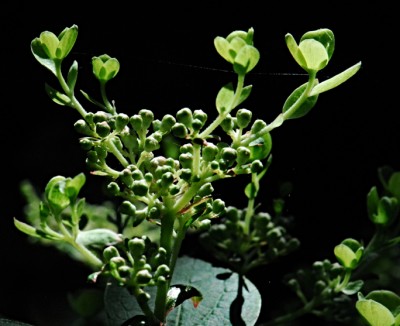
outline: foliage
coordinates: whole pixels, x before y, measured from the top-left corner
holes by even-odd
[[[215,49],[231,66],[238,79],[222,86],[215,99],[216,117],[210,122],[208,112],[184,108],[157,118],[155,112],[145,109],[131,115],[118,112],[115,102],[108,99],[106,85],[119,74],[120,65],[118,60],[105,54],[91,58],[93,74],[99,83],[100,99],[76,88],[79,69],[77,60],[64,70],[65,60],[78,38],[78,27],[74,24],[57,35],[46,30],[31,42],[32,55],[58,80],[58,86],[44,85],[48,96],[58,105],[75,109],[80,116],[74,126],[81,137],[79,141],[83,150],[87,152],[86,165],[91,174],[104,178],[109,201],[94,205],[79,196],[86,182],[84,172],[72,177],[56,176],[49,181],[42,195],[36,194],[31,183],[25,182],[21,188],[28,202],[25,221],[14,218],[15,227],[44,245],[52,245],[94,270],[88,277],[91,282],[104,285],[106,325],[210,325],[217,321],[221,325],[292,325],[304,315],[312,314],[324,320],[354,325],[400,325],[399,296],[382,288],[384,284],[370,278],[387,272],[373,263],[392,255],[399,243],[400,173],[385,167],[379,170],[383,193],[374,186],[367,196],[368,217],[377,230],[369,242],[348,237],[332,249],[336,262],[325,259],[285,276],[284,280],[300,300],[288,306],[283,298],[282,311],[274,312],[275,317],[268,321],[258,321],[261,305],[261,297],[258,290],[247,276],[259,267],[294,252],[300,244],[300,240],[290,235],[287,229],[287,220],[283,214],[284,198],[275,201],[272,212],[259,211],[257,200],[263,177],[272,163],[272,131],[288,120],[301,118],[310,113],[320,95],[338,86],[356,74],[361,66],[361,62],[320,83],[316,75],[329,64],[335,49],[335,37],[330,29],[322,29],[306,32],[298,43],[290,33],[285,36],[287,46],[295,61],[308,74],[308,80],[290,94],[276,118],[270,124],[254,116],[252,111],[240,106],[251,95],[252,85],[245,85],[245,77],[256,67],[261,55],[253,43],[254,30],[232,32],[226,37],[217,36],[214,40]],[[230,178],[248,177],[249,181],[243,190],[248,202],[245,208],[226,206],[224,201],[213,194],[215,182]],[[200,259],[180,255],[187,232],[198,232],[200,244],[226,268],[217,267]],[[97,297],[87,292],[70,300],[75,310],[88,320],[99,313]],[[82,105],[78,95],[96,109],[89,111]]]

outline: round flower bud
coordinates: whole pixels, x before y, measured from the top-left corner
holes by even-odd
[[[93,134],[93,133],[88,124],[83,119],[79,119],[79,120],[75,122],[74,127],[77,132],[81,134],[89,136]]]
[[[162,119],[160,127],[160,131],[164,133],[167,133],[171,131],[171,129],[176,122],[176,120],[172,115],[168,114],[162,118]]]
[[[203,147],[202,152],[202,157],[206,162],[210,162],[213,161],[218,153],[218,147],[212,143],[207,143],[206,146]]]
[[[142,180],[143,178],[143,173],[138,169],[134,169],[131,174],[133,179],[136,180]]]
[[[184,108],[180,110],[179,110],[176,115],[177,119],[178,122],[183,124],[189,127],[192,125],[193,116],[192,115],[192,111],[188,108]]]
[[[136,132],[140,132],[143,128],[142,126],[143,124],[143,120],[141,116],[137,115],[132,115],[134,116],[130,117],[129,121],[132,127]]]
[[[151,273],[147,270],[139,270],[141,271],[137,272],[135,279],[136,284],[141,285],[146,285],[151,281],[152,277]]]
[[[128,123],[129,121],[129,116],[125,114],[121,113],[117,115],[115,123],[116,123],[115,126],[117,131],[122,131]]]
[[[151,183],[153,180],[153,175],[149,172],[144,175],[144,179],[147,183]]]
[[[161,214],[161,212],[159,208],[155,206],[151,208],[148,212],[148,218],[152,219],[156,219],[160,218]]]
[[[245,128],[250,124],[252,117],[252,113],[250,110],[244,109],[239,109],[236,114],[236,122],[239,128]]]
[[[142,124],[142,128],[146,130],[151,126],[152,122],[154,119],[154,115],[152,111],[144,109],[143,109],[139,111],[139,115],[141,116],[143,122]]]
[[[198,195],[201,197],[205,197],[206,196],[211,195],[211,194],[214,190],[214,189],[211,183],[207,183],[203,185],[202,185],[198,191],[197,194]]]
[[[156,141],[160,142],[162,140],[163,136],[162,132],[160,131],[156,131],[152,133],[151,138],[152,136],[155,140],[156,138]]]
[[[150,152],[154,151],[160,148],[160,144],[159,143],[154,137],[150,136],[146,138],[144,148],[145,151]]]
[[[108,153],[105,147],[103,146],[96,146],[95,148],[96,154],[97,152],[98,159],[103,160],[107,157]]]
[[[192,172],[190,168],[183,168],[182,170],[181,168],[181,173],[180,175],[181,179],[185,180],[186,181],[190,181],[190,180],[192,176]]]
[[[260,173],[263,169],[263,165],[261,161],[260,160],[256,160],[252,162],[251,167],[251,172],[254,173]]]
[[[96,163],[98,162],[98,158],[97,153],[95,150],[89,150],[91,151],[87,152],[87,158],[90,163]]]
[[[103,251],[103,256],[106,262],[109,262],[112,258],[120,256],[117,248],[113,246],[107,246]]]
[[[135,195],[140,196],[144,196],[146,195],[148,191],[148,187],[147,183],[143,180],[137,180],[133,182],[132,187],[132,191],[133,191]]]
[[[213,213],[218,214],[224,212],[225,208],[225,203],[224,201],[220,199],[217,199],[213,201],[212,208]]]
[[[87,138],[83,138],[79,140],[79,143],[82,149],[85,150],[90,150],[93,146],[93,141]]]
[[[131,188],[133,184],[134,180],[129,169],[124,169],[121,174],[120,177],[122,182],[129,188]]]
[[[171,185],[169,188],[169,192],[171,195],[175,195],[179,193],[181,188],[180,186],[176,185]]]
[[[101,137],[107,137],[110,133],[111,129],[107,122],[105,121],[100,122],[96,123],[96,133]]]
[[[163,174],[161,180],[161,186],[164,188],[166,188],[170,186],[173,182],[174,181],[174,177],[172,173],[171,172],[167,172]]]
[[[200,120],[202,123],[203,126],[204,124],[207,120],[208,116],[207,115],[204,111],[200,110],[195,110],[193,113],[193,118],[196,119]]]
[[[216,170],[218,170],[220,167],[218,162],[214,160],[214,162],[213,160],[210,164],[211,169]]]
[[[226,208],[226,215],[229,220],[233,222],[235,222],[239,221],[240,217],[240,210],[235,207],[231,206],[230,206]]]
[[[128,242],[128,248],[130,252],[135,259],[139,259],[142,255],[144,253],[145,247],[145,242],[143,239],[136,237],[131,239]]]
[[[181,123],[177,122],[179,123],[174,124],[174,125],[171,129],[172,134],[177,137],[180,138],[185,138],[188,132],[188,131],[185,125]]]
[[[123,201],[119,207],[119,212],[123,214],[129,215],[130,216],[134,216],[136,213],[136,206],[130,202],[128,201]]]
[[[221,123],[221,125],[222,129],[226,132],[228,132],[232,130],[234,126],[233,120],[230,114],[228,114],[228,115]]]
[[[110,182],[107,186],[107,190],[109,194],[115,196],[119,194],[120,193],[120,189],[119,185],[115,182]]]
[[[106,121],[108,120],[110,116],[107,112],[101,111],[97,111],[93,116],[93,122],[96,123]]]
[[[179,155],[179,160],[183,168],[190,168],[192,167],[193,159],[192,155],[189,153],[183,153]]]
[[[237,156],[236,161],[238,165],[242,165],[248,162],[250,158],[251,154],[251,152],[247,147],[241,146],[237,148]]]
[[[194,148],[193,150],[193,145],[191,143],[187,143],[183,145],[180,148],[180,152],[183,153],[189,153],[193,154]]]
[[[228,162],[232,162],[236,159],[237,155],[237,154],[236,150],[230,147],[223,147],[221,151],[221,155],[222,159]]]
[[[255,120],[251,128],[251,133],[254,134],[255,134],[261,130],[268,125],[262,120],[258,119],[256,120]]]
[[[155,120],[153,120],[152,125],[154,131],[160,131],[161,127],[161,121],[157,119]],[[161,132],[163,132],[162,130]]]
[[[192,127],[194,131],[199,131],[203,126],[204,125],[202,121],[198,119],[193,119],[192,123]]]

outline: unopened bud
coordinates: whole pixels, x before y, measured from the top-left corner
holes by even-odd
[[[160,127],[160,131],[164,133],[166,133],[170,132],[172,127],[175,125],[176,121],[176,120],[172,115],[168,114],[162,118],[162,119]]]
[[[192,111],[188,108],[184,108],[180,110],[176,113],[177,121],[187,126],[187,127],[191,127],[193,118],[192,113]]]
[[[202,155],[203,159],[207,162],[209,162],[213,161],[218,153],[218,147],[212,143],[207,143],[207,145],[203,147],[202,151]]]
[[[117,115],[115,123],[116,130],[119,132],[123,130],[128,123],[129,121],[129,116],[125,114],[121,113]]]
[[[172,134],[177,137],[180,138],[185,138],[188,132],[188,131],[185,125],[181,123],[177,122],[171,129]]]
[[[252,113],[250,110],[244,109],[240,109],[237,111],[236,118],[236,122],[239,128],[245,128],[250,124],[252,117]]]

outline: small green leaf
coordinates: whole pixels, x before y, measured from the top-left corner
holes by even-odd
[[[97,248],[102,249],[107,246],[114,245],[121,242],[123,240],[120,234],[118,234],[113,231],[109,229],[102,229],[98,228],[100,229],[96,229],[85,231],[80,231],[76,239],[76,242],[86,247]]]
[[[14,218],[14,224],[18,230],[30,236],[37,238],[52,240],[59,240],[63,237],[58,237],[54,235],[51,235],[47,233],[37,229],[29,225]]]
[[[69,206],[70,202],[69,197],[65,194],[66,178],[61,176],[56,176],[51,179],[46,186],[45,190],[45,194],[48,202],[54,214],[57,215],[64,209]]]
[[[292,56],[298,64],[302,67],[303,67],[307,64],[306,63],[305,59],[298,47],[298,45],[295,40],[293,36],[289,33],[285,35],[285,38],[286,44]]]
[[[31,43],[31,51],[38,62],[48,69],[55,75],[56,75],[56,65],[53,59],[49,57],[45,50],[44,49],[41,42],[39,38],[35,38]]]
[[[227,61],[233,64],[234,60],[230,53],[230,45],[228,41],[224,38],[219,36],[214,39],[214,45],[218,53]]]
[[[282,112],[287,114],[286,119],[293,119],[302,117],[306,115],[315,105],[318,99],[318,95],[314,96],[309,96],[295,111],[291,112],[290,111],[292,107],[304,92],[307,86],[307,82],[293,91],[290,95],[285,102],[283,107]],[[285,112],[290,112],[290,114],[288,114]]]
[[[333,32],[330,30],[325,28],[321,28],[313,31],[306,32],[302,37],[300,41],[302,41],[306,39],[312,39],[317,41],[321,43],[325,48],[328,54],[329,60],[332,56],[334,51],[335,45],[335,38]]]
[[[243,88],[239,98],[239,102],[238,100],[237,106],[239,105],[243,102],[248,98],[250,94],[252,89],[252,85],[249,85]]]
[[[374,221],[374,218],[378,208],[379,200],[379,196],[376,185],[375,186],[371,188],[367,195],[367,209],[368,215],[371,221]]]
[[[53,88],[46,83],[45,86],[45,90],[49,97],[56,103],[63,106],[69,105],[71,101],[69,97]]]
[[[260,58],[260,55],[258,50],[254,47],[249,45],[244,45],[240,50],[235,58],[234,63],[234,71],[239,74],[242,75],[249,73],[257,64]]]
[[[78,27],[77,25],[73,25],[72,27],[66,28],[62,31],[58,37],[59,41],[58,47],[57,49],[59,53],[58,58],[60,59],[64,59],[69,53],[72,49],[76,41],[78,34]]]
[[[356,266],[357,262],[356,256],[353,250],[347,246],[343,244],[340,244],[334,247],[334,253],[336,257],[342,266],[346,267],[344,268],[352,269]]]
[[[318,71],[324,68],[327,64],[329,60],[327,51],[323,45],[319,42],[313,39],[306,39],[301,41],[299,45],[299,49],[304,57],[306,64],[303,68],[308,71],[310,70],[314,71]]]
[[[388,183],[388,189],[391,193],[392,195],[396,197],[399,202],[400,202],[400,172],[394,172],[390,177]]]
[[[252,183],[247,184],[247,186],[245,188],[245,193],[246,197],[250,199],[254,199],[256,196],[258,190],[256,188],[255,184],[251,182]]]
[[[343,293],[347,295],[352,295],[359,292],[360,291],[364,284],[365,283],[361,280],[356,280],[358,281],[350,282],[348,283],[346,287],[342,290]]]
[[[79,193],[86,181],[86,177],[84,173],[81,173],[71,179],[68,179],[66,184],[66,188],[65,192],[70,199],[70,200],[74,202],[76,200]]]
[[[356,308],[362,317],[368,322],[370,326],[393,326],[395,322],[395,319],[391,312],[383,305],[375,301],[371,300],[362,300],[356,302]]]
[[[359,62],[341,73],[332,77],[331,78],[320,83],[315,86],[310,93],[310,96],[314,96],[327,91],[336,87],[348,80],[350,78],[357,73],[361,66],[361,62]]]
[[[216,99],[216,107],[219,113],[221,114],[225,112],[227,110],[232,108],[232,104],[235,93],[234,92],[233,85],[232,83],[228,83],[220,89]]]
[[[266,158],[270,153],[272,149],[272,138],[270,133],[267,133],[253,141],[249,144],[250,153],[250,157],[249,160],[251,161],[258,160],[262,160]]]
[[[380,303],[390,310],[394,314],[400,306],[400,296],[395,293],[395,292],[388,290],[374,290],[367,294],[365,298],[368,299],[373,300]]]
[[[77,61],[74,61],[70,68],[68,72],[67,79],[67,83],[69,88],[71,92],[73,92],[76,84],[78,72],[78,65]]]

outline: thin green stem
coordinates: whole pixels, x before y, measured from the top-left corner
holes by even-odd
[[[129,163],[125,158],[121,152],[116,146],[113,141],[113,138],[107,138],[106,141],[107,148],[109,152],[111,152],[124,167],[126,167],[130,164]]]
[[[102,99],[105,105],[105,106],[109,113],[114,114],[116,113],[115,110],[114,106],[110,103],[106,94],[106,82],[102,82],[104,81],[100,82],[100,88]]]
[[[227,108],[221,113],[218,116],[202,133],[200,133],[198,137],[203,139],[210,135],[222,122],[234,108],[238,105],[243,88],[245,75],[238,75],[238,81],[234,97],[231,103],[230,107]]]

